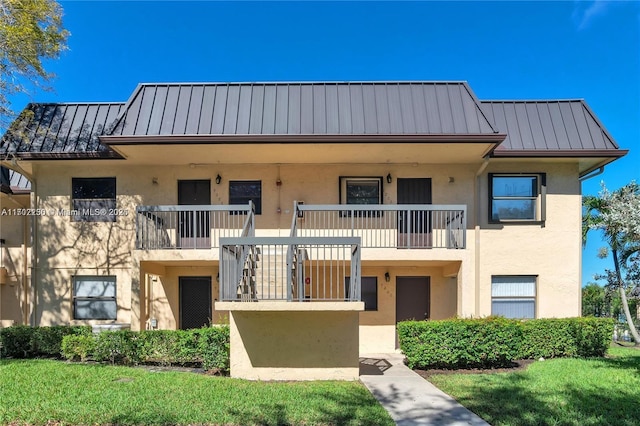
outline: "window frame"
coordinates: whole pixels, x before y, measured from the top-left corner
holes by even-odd
[[[546,220],[546,173],[537,172],[525,173],[504,173],[488,173],[488,223],[495,224],[544,224]],[[493,196],[494,186],[494,178],[529,178],[534,176],[537,181],[536,188],[537,192],[535,196]],[[495,219],[493,215],[494,211],[493,202],[497,200],[531,200],[535,202],[534,209],[534,218],[530,219]]]
[[[97,320],[110,320],[114,321],[117,320],[118,303],[117,300],[117,277],[114,275],[106,275],[102,276],[98,275],[74,275],[72,278],[72,315],[74,320],[82,321]],[[77,301],[94,301],[113,302],[115,305],[115,317],[110,317],[79,318],[77,315]],[[113,285],[113,296],[77,296],[77,289],[76,284],[81,279],[88,280],[112,281]]]
[[[115,176],[110,177],[72,177],[71,182],[71,211],[74,213],[70,215],[73,222],[117,222],[117,216],[115,212],[117,206],[117,180]],[[107,180],[112,181],[113,187],[113,197],[76,197],[76,185],[81,185],[81,181],[95,181],[97,180]],[[103,209],[107,210],[105,215],[99,214],[92,214],[84,215],[83,211],[87,209],[92,210]],[[105,202],[105,206],[94,207],[92,203],[97,202]],[[82,204],[87,203],[88,207]]]
[[[228,192],[229,200],[229,205],[247,205],[248,201],[252,201],[254,205],[254,213],[259,216],[262,212],[262,180],[229,180]],[[244,197],[244,202],[240,203],[236,202],[233,202],[231,189],[232,185],[237,184],[255,184],[259,184],[260,193],[258,197],[250,196],[252,197]],[[230,214],[239,214],[242,212],[233,212]]]
[[[491,275],[491,315],[497,315],[494,311],[494,301],[507,301],[511,300],[516,301],[533,301],[533,315],[531,318],[527,317],[506,317],[504,318],[517,319],[535,319],[539,316],[537,315],[538,299],[538,275]],[[534,295],[520,296],[494,296],[493,294],[494,278],[507,278],[511,279],[516,278],[531,278],[533,283]]]
[[[339,204],[353,206],[376,205],[383,205],[383,186],[384,178],[381,176],[339,176]],[[348,194],[348,186],[350,181],[357,182],[376,182],[378,189],[377,203],[349,203]],[[355,216],[378,217],[382,216],[383,211],[368,211],[364,210],[362,211],[355,211]],[[340,211],[340,217],[351,217],[351,211]]]

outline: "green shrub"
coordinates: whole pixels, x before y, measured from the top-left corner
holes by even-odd
[[[170,365],[178,363],[178,350],[180,338],[180,330],[147,330],[139,332],[139,345],[141,352],[141,356],[144,362],[155,363],[162,365]]]
[[[520,359],[536,359],[542,357],[546,358],[565,357],[573,357],[577,355],[577,351],[574,332],[575,328],[574,324],[569,319],[538,319],[522,321],[523,337],[523,341],[519,356]]]
[[[101,362],[109,362],[112,364],[135,365],[139,364],[143,359],[143,354],[139,344],[138,333],[128,330],[118,330],[116,331],[103,331],[96,334],[94,354],[94,360]]]
[[[587,317],[583,318],[574,318],[577,353],[578,356],[585,357],[600,357],[604,356],[611,342],[614,326],[614,321],[610,318],[602,318]]]
[[[198,345],[198,350],[202,363],[202,367],[206,370],[217,370],[223,373],[229,372],[230,350],[230,333],[228,324],[223,326],[216,326],[204,328],[195,331],[199,334]]]
[[[18,325],[0,329],[0,357],[23,358],[28,358],[33,357],[35,352],[32,344],[33,328],[29,326]]]
[[[0,329],[0,344],[2,348],[0,351],[0,356],[16,358],[51,357],[59,358],[61,355],[61,345],[64,336],[71,335],[86,335],[91,333],[91,327],[85,326],[65,326],[33,327],[21,325]]]
[[[402,351],[407,357],[409,368],[460,368],[483,367],[501,367],[509,364],[516,358],[521,345],[522,331],[518,322],[501,318],[492,317],[483,319],[456,319],[440,321],[414,321],[402,322],[398,324],[398,332]]]
[[[65,335],[62,340],[61,351],[62,355],[68,360],[73,361],[79,360],[83,362],[93,355],[96,345],[96,338],[91,334],[86,335]]]
[[[70,335],[87,335],[91,333],[91,326],[51,326],[49,327],[38,327],[34,328],[32,339],[35,348],[36,356],[57,357],[61,357],[61,346],[64,337]]]
[[[518,359],[565,357],[595,357],[604,355],[610,343],[613,331],[613,320],[603,318],[582,318],[518,320],[491,317],[483,319],[458,319],[438,321],[412,321],[398,323],[398,330],[401,349],[407,357],[409,368],[445,368],[500,367]]]

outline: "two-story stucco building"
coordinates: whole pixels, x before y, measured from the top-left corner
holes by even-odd
[[[134,330],[188,328],[225,320],[238,309],[326,309],[325,323],[347,311],[360,331],[354,348],[363,352],[387,352],[396,348],[395,323],[402,320],[499,315],[521,318],[580,316],[581,273],[581,181],[624,154],[583,100],[479,101],[465,82],[287,83],[141,84],[124,103],[30,104],[0,143],[2,165],[30,179],[30,196],[2,194],[3,281],[1,323],[58,324],[129,324]],[[290,317],[291,328],[305,330],[306,325]]]

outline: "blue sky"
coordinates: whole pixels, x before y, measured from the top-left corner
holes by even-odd
[[[71,32],[68,51],[47,66],[59,76],[53,83],[55,92],[38,92],[35,101],[125,101],[139,82],[204,81],[358,80],[467,80],[479,99],[507,99],[584,98],[622,148],[632,150],[626,157],[607,167],[606,173],[583,183],[583,194],[597,194],[603,179],[611,190],[634,180],[640,181],[640,2],[625,1],[523,2],[233,2],[179,2],[157,1],[132,2],[62,1],[66,26]],[[593,274],[610,266],[610,260],[596,260],[596,251],[602,244],[594,233],[583,255],[583,282],[590,281]],[[15,99],[14,108],[21,108],[29,99]]]

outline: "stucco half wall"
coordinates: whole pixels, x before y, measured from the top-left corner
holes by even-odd
[[[359,376],[359,314],[364,308],[364,302],[260,302],[254,303],[218,302],[215,309],[230,310],[230,368],[232,377],[256,380],[357,380]]]

